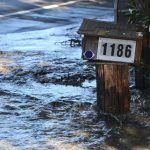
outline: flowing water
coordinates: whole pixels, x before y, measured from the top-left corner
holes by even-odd
[[[53,10],[38,11],[26,14],[1,19],[0,32],[0,150],[102,150],[146,150],[150,149],[150,140],[149,95],[149,90],[142,92],[131,88],[131,111],[128,115],[115,116],[111,114],[106,114],[97,112],[96,103],[96,91],[95,70],[94,66],[85,65],[81,58],[81,47],[78,45],[70,45],[70,39],[81,39],[81,37],[76,33],[80,25],[83,18],[90,18],[113,21],[113,9],[103,7],[98,3],[85,1]],[[133,78],[133,71],[131,71],[130,86],[134,85]]]

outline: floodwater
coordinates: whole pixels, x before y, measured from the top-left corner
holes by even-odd
[[[102,150],[150,150],[150,120],[149,115],[150,109],[149,90],[143,91],[139,91],[134,88],[133,76],[134,72],[132,67],[130,73],[131,111],[128,115],[115,116],[111,114],[105,114],[101,112],[97,112],[96,105],[96,91],[95,70],[94,66],[86,65],[81,59],[81,48],[79,43],[73,43],[76,45],[70,45],[71,40],[81,40],[81,37],[76,33],[79,27],[83,18],[90,18],[102,20],[113,21],[114,12],[111,7],[106,8],[96,1],[84,1],[50,10],[41,10],[21,15],[17,15],[0,19],[0,150]]]

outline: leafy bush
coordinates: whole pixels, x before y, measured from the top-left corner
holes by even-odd
[[[129,4],[131,9],[130,10],[129,19],[130,17],[129,22],[132,23],[133,23],[145,25],[149,25],[150,23],[150,0],[129,0]]]

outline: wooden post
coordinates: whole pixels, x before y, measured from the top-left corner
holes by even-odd
[[[129,100],[128,81],[128,65],[98,65],[96,66],[97,84],[97,102],[100,110],[101,110],[108,113],[113,113],[120,114],[129,112]]]
[[[137,64],[140,62],[143,39],[145,36],[145,30],[142,26],[132,25],[127,24],[127,18],[123,14],[127,9],[128,4],[128,0],[115,0],[115,22],[106,22],[95,20],[88,19],[84,19],[82,24],[78,32],[79,34],[83,34],[84,36],[82,43],[82,58],[92,64],[96,65],[97,94],[97,101],[99,110],[103,110],[104,112],[111,113],[121,114],[129,112],[130,108],[128,78],[128,64]]]
[[[130,107],[129,96],[128,76],[128,65],[122,64],[123,65],[115,64],[104,65],[106,64],[99,64],[101,65],[96,65],[96,70],[97,90],[97,102],[99,109],[105,112],[110,113],[121,114],[129,112]],[[115,2],[114,8],[116,9],[115,16],[115,22],[126,22],[126,18],[124,18],[120,10],[123,10],[124,6],[125,6],[126,9],[127,1],[128,0],[121,0],[123,1],[117,0]]]
[[[115,0],[115,2],[114,7],[116,12],[115,13],[115,21],[119,23],[123,23],[127,24],[128,20],[128,17],[124,15],[125,13],[129,11],[129,7],[128,2],[130,0]]]

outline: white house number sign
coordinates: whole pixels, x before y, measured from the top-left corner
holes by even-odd
[[[100,60],[110,61],[121,62],[134,63],[135,52],[136,46],[136,41],[128,40],[113,39],[107,38],[99,38],[98,48],[97,55],[97,59]]]

